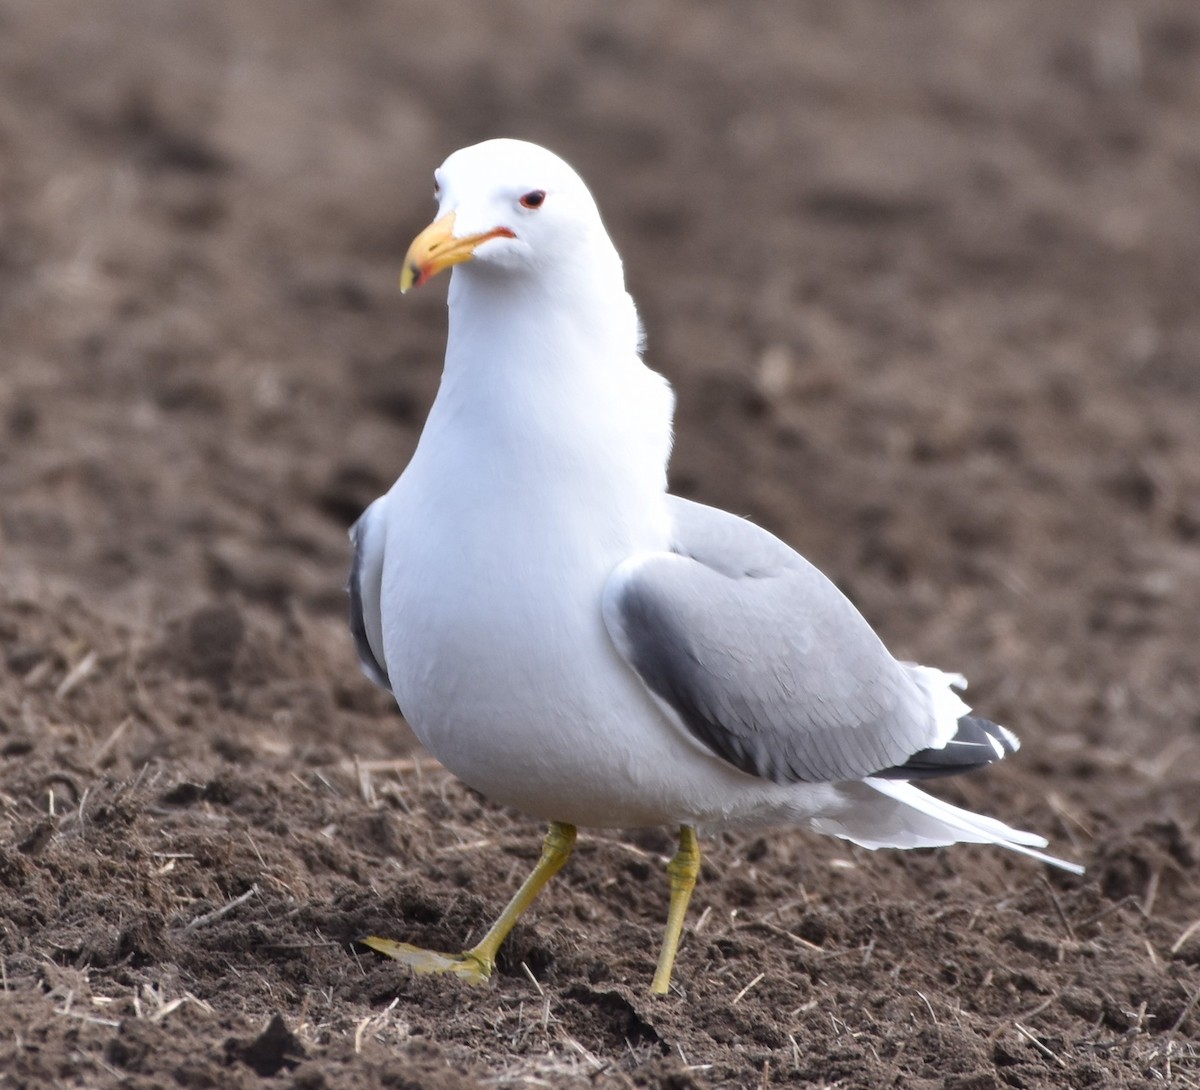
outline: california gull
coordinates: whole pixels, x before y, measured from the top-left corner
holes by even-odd
[[[1017,749],[1015,734],[971,713],[957,694],[962,677],[896,660],[849,600],[820,572],[779,539],[745,519],[667,493],[674,398],[668,383],[641,362],[641,329],[616,251],[586,185],[564,161],[539,146],[513,140],[490,140],[452,154],[435,173],[438,218],[413,243],[405,260],[401,289],[423,284],[451,265],[448,341],[441,384],[413,457],[390,491],[371,505],[352,530],[351,625],[366,674],[391,691],[420,741],[454,774],[489,798],[551,822],[540,862],[485,937],[463,954],[442,954],[375,937],[367,944],[424,972],[449,972],[476,983],[490,976],[498,949],[519,916],[571,853],[576,827],[679,827],[679,850],[668,866],[671,906],[652,991],[666,993],[700,857],[696,829],[741,824],[802,824],[868,848],[910,848],[973,842],[998,845],[1076,873],[1082,868],[1041,853],[1045,839],[945,803],[921,791],[912,781],[982,768]]]

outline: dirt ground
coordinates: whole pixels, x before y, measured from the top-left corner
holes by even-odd
[[[395,1088],[487,1086],[941,1088],[1200,1086],[1200,13],[1193,0],[963,2],[537,2],[0,0],[0,1087]],[[416,977],[352,944],[370,930],[450,949],[481,930],[537,855],[542,828],[473,795],[416,750],[399,716],[359,673],[343,622],[348,523],[406,464],[438,380],[445,321],[443,284],[400,300],[394,288],[406,245],[431,216],[431,170],[455,147],[495,134],[534,138],[577,165],[600,199],[649,331],[649,359],[680,393],[674,489],[750,516],[789,539],[849,592],[898,654],[970,674],[975,707],[1020,731],[1026,746],[1001,768],[937,788],[944,796],[1050,836],[1054,850],[1089,865],[1081,880],[981,847],[873,854],[791,829],[712,838],[670,998],[646,994],[665,910],[667,833],[583,834],[577,856],[516,930],[496,981],[481,990]]]

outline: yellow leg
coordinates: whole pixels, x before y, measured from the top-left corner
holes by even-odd
[[[652,994],[668,994],[674,963],[680,940],[687,907],[699,873],[701,857],[695,830],[690,826],[685,825],[680,828],[679,849],[667,867],[670,883],[670,901],[668,919],[657,967],[652,984]]]
[[[488,980],[494,968],[497,951],[512,930],[519,918],[549,881],[563,866],[571,854],[576,838],[576,827],[563,823],[552,823],[544,841],[541,859],[479,943],[461,954],[445,954],[374,936],[361,940],[362,944],[408,965],[417,973],[451,973],[472,984],[482,984]]]

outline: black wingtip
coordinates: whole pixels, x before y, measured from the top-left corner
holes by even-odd
[[[1020,744],[1015,734],[1001,726],[979,717],[968,715],[958,719],[958,732],[943,748],[922,750],[912,755],[905,763],[871,774],[875,777],[886,779],[915,780],[962,774],[984,768],[1016,751]]]

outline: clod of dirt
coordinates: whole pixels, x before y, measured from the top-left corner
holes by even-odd
[[[137,968],[160,962],[170,954],[170,944],[166,934],[166,919],[160,911],[146,910],[135,914],[118,933],[116,954],[117,960],[127,960],[131,966]]]
[[[1093,991],[1078,987],[1069,987],[1063,991],[1059,999],[1064,1009],[1089,1023],[1097,1023],[1104,1013],[1104,1003]]]
[[[230,1060],[243,1062],[261,1076],[272,1077],[284,1069],[291,1070],[307,1057],[299,1040],[291,1033],[283,1016],[277,1012],[264,1031],[257,1037],[249,1041],[232,1039],[226,1043],[226,1054]]]
[[[634,1048],[648,1044],[661,1044],[661,1036],[647,1018],[638,1009],[638,1005],[623,991],[610,988],[596,989],[580,985],[569,987],[565,994],[567,998],[574,1000],[595,1024],[590,1027],[590,1035],[609,1036],[616,1047],[623,1042]]]
[[[32,856],[39,854],[51,840],[57,827],[57,822],[51,818],[42,818],[18,843],[17,848],[23,855]]]

